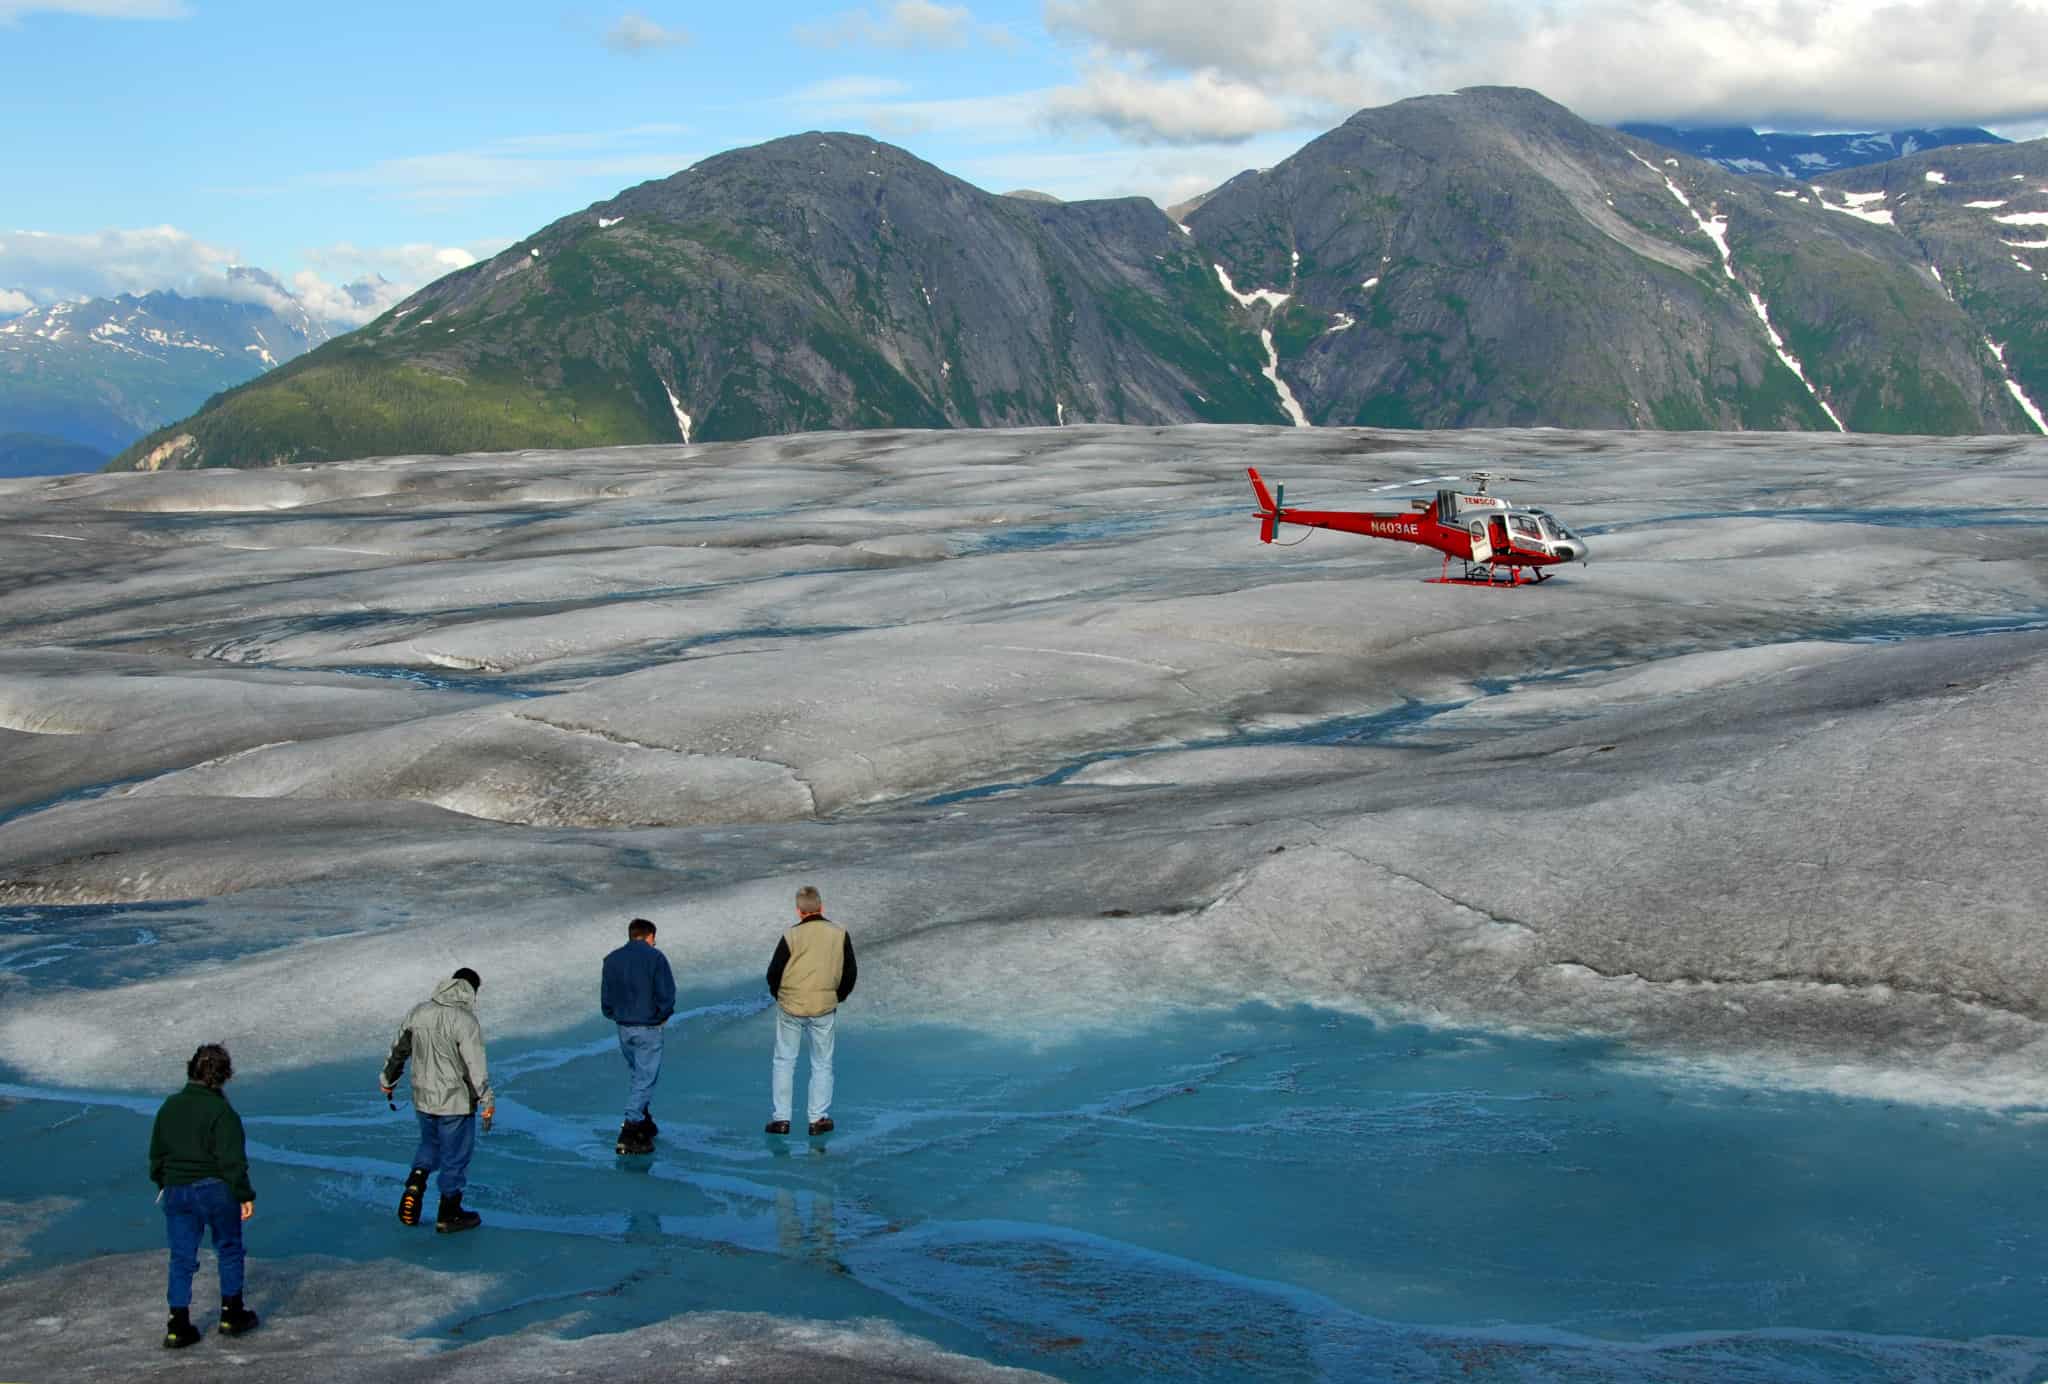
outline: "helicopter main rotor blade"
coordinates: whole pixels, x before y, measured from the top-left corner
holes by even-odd
[[[1368,493],[1376,493],[1389,490],[1430,485],[1440,482],[1461,480],[1465,478],[1457,475],[1443,475],[1395,482],[1369,488]]]

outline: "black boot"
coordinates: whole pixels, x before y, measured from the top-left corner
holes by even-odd
[[[172,1308],[169,1313],[163,1344],[166,1349],[181,1349],[197,1343],[201,1338],[201,1333],[189,1320],[189,1308]]]
[[[399,1204],[398,1217],[402,1224],[413,1227],[420,1223],[429,1173],[426,1169],[413,1168],[407,1177]]]
[[[435,1224],[436,1232],[445,1234],[471,1230],[481,1225],[480,1214],[465,1209],[462,1204],[462,1194],[458,1192],[441,1197]]]
[[[653,1139],[641,1122],[626,1122],[621,1125],[615,1145],[615,1154],[622,1156],[644,1155],[653,1152]]]
[[[652,1115],[651,1108],[644,1110],[640,1125],[647,1138],[651,1140],[658,1135],[659,1130]]]
[[[238,1294],[222,1299],[219,1331],[224,1335],[238,1335],[255,1329],[260,1323],[259,1315],[244,1306],[242,1296]]]

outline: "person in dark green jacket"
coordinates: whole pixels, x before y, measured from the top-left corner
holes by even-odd
[[[163,1345],[180,1349],[198,1342],[201,1333],[190,1322],[189,1307],[200,1242],[210,1230],[215,1248],[222,1299],[220,1331],[235,1336],[255,1328],[260,1319],[243,1304],[245,1254],[241,1224],[254,1214],[255,1193],[249,1179],[243,1125],[221,1090],[234,1073],[229,1053],[219,1043],[199,1046],[187,1064],[188,1085],[165,1101],[155,1118],[150,1145],[150,1173],[166,1218],[169,1249],[168,1300],[170,1311]]]

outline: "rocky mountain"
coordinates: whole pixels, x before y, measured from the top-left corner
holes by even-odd
[[[447,451],[732,438],[817,429],[1055,424],[1065,419],[1287,421],[1261,367],[1260,344],[1195,242],[1144,198],[1062,204],[988,194],[896,148],[859,135],[810,133],[720,155],[558,221],[496,256],[440,279],[368,326],[216,401],[190,422],[154,434],[116,460],[118,466],[258,465],[410,450]]]
[[[153,428],[191,413],[216,393],[242,383],[347,330],[349,325],[313,317],[270,274],[239,266],[229,271],[229,284],[247,297],[195,297],[166,291],[51,305],[0,323],[0,432],[27,432],[51,436],[113,454]]]
[[[1440,427],[1800,428],[1955,433],[2035,430],[2010,382],[2048,399],[2048,361],[2011,345],[2002,364],[1984,341],[2034,339],[1939,279],[1924,249],[1899,227],[1844,213],[1854,186],[1819,194],[1777,188],[1585,121],[1531,91],[1481,88],[1363,111],[1277,166],[1232,178],[1175,221],[1143,199],[1058,203],[987,194],[896,148],[859,135],[810,133],[723,154],[557,221],[495,257],[438,280],[371,324],[224,395],[117,457],[116,467],[260,465],[376,454],[718,439],[822,429],[1218,421]],[[2016,159],[2048,185],[2048,145],[1941,151]],[[1953,227],[1989,255],[1994,222]]]
[[[2048,249],[2048,164],[2042,140],[2023,144],[1945,148],[1825,177],[1808,192],[1829,207],[1889,227],[1922,259],[1947,296],[1963,313],[2002,373],[2004,386],[2038,431],[2048,429]]]
[[[1476,89],[1362,112],[1272,169],[1232,179],[1187,218],[1196,239],[1241,287],[1288,295],[1270,318],[1281,369],[1311,422],[1413,427],[1557,425],[1636,428],[1808,428],[1915,433],[2033,431],[1983,340],[1984,330],[1936,278],[1919,247],[1897,231],[1594,125],[1529,91]],[[2048,183],[2048,144],[1995,150],[2037,168]],[[2048,358],[2031,365],[2034,397],[2048,399]]]
[[[1856,133],[1759,132],[1746,126],[1680,128],[1632,121],[1615,127],[1623,132],[1739,173],[1797,180],[1889,160],[1932,149],[1957,145],[2006,143],[2000,137],[1978,127],[1952,127]]]

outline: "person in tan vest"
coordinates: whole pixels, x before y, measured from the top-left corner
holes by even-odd
[[[808,884],[795,893],[798,922],[781,936],[766,973],[767,988],[777,1001],[776,1030],[771,1083],[772,1115],[765,1132],[784,1136],[791,1131],[795,1063],[805,1034],[810,1037],[810,1069],[807,1093],[809,1135],[830,1133],[836,1008],[853,992],[857,974],[854,948],[846,931],[824,916],[821,893]]]

